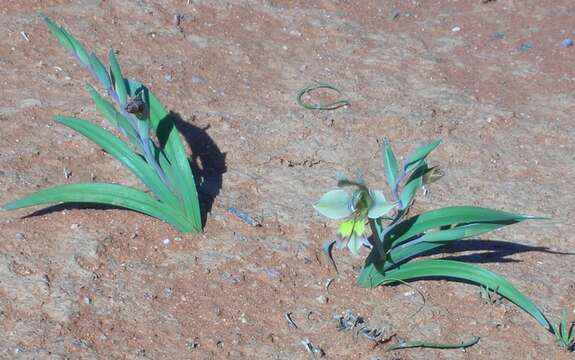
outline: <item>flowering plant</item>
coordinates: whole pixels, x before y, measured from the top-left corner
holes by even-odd
[[[342,189],[328,191],[313,206],[319,213],[331,219],[344,221],[337,228],[337,239],[325,242],[324,251],[335,266],[331,253],[334,244],[340,249],[346,245],[352,254],[357,255],[362,247],[370,248],[370,252],[358,277],[357,284],[362,287],[373,288],[378,286],[433,277],[440,277],[473,283],[491,289],[520,307],[550,332],[554,332],[550,323],[539,308],[509,282],[491,271],[473,264],[458,261],[435,259],[412,259],[431,250],[443,247],[453,241],[480,235],[503,227],[537,217],[471,206],[455,206],[427,211],[411,217],[407,216],[418,190],[442,177],[444,173],[437,167],[428,167],[427,156],[441,143],[437,140],[416,149],[407,155],[400,168],[389,144],[386,140],[383,147],[384,171],[390,194],[389,201],[381,191],[369,190],[362,179],[350,180],[341,176],[337,179],[339,187],[353,187],[352,193]],[[366,222],[371,230],[371,237],[366,235]]]
[[[109,73],[94,53],[89,54],[83,46],[71,35],[48,18],[44,17],[49,29],[57,39],[96,79],[112,101],[109,101],[90,85],[86,86],[94,103],[103,116],[112,124],[127,141],[122,140],[110,132],[87,121],[71,117],[57,116],[55,121],[73,129],[94,142],[128,169],[153,193],[155,197],[131,187],[109,183],[81,183],[60,185],[39,191],[7,204],[2,207],[9,210],[50,203],[97,203],[123,207],[146,214],[167,222],[182,232],[200,232],[202,227],[199,201],[194,179],[187,157],[174,125],[173,121],[159,101],[147,88],[138,82],[123,77],[114,50],[109,51]],[[157,143],[150,135],[150,131],[154,133]]]

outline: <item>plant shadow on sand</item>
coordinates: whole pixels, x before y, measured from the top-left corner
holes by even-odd
[[[211,210],[214,202],[222,187],[223,181],[223,174],[227,171],[226,160],[226,154],[221,152],[218,146],[208,134],[209,125],[203,128],[198,127],[188,122],[184,121],[178,113],[170,112],[169,116],[176,128],[184,138],[191,150],[190,165],[195,179],[200,201],[202,220],[202,224],[205,226],[207,215]],[[196,116],[192,116],[192,122],[196,120]]]
[[[210,213],[214,202],[222,187],[223,181],[223,174],[227,171],[226,162],[226,154],[221,152],[218,146],[208,134],[209,125],[203,128],[198,127],[183,120],[179,114],[171,111],[166,117],[169,121],[162,121],[159,127],[163,127],[163,131],[170,131],[173,124],[183,137],[191,150],[191,157],[188,159],[192,170],[198,191],[202,221],[202,226],[206,226],[207,214]],[[49,206],[36,211],[23,217],[26,218],[45,215],[54,212],[70,209],[96,209],[100,210],[119,209],[130,211],[132,210],[117,206],[94,203],[85,203],[72,202]],[[195,116],[191,118],[194,122]]]
[[[449,253],[454,255],[442,257],[443,260],[453,260],[471,263],[506,263],[521,262],[521,260],[511,258],[512,255],[528,252],[537,252],[560,255],[575,255],[575,253],[555,251],[543,246],[533,246],[499,240],[470,239],[470,240],[453,241],[441,249],[429,251],[428,255],[443,253],[444,254]],[[469,252],[474,251],[474,253],[457,255],[455,253]]]

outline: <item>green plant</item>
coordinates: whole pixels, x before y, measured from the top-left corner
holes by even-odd
[[[80,183],[57,186],[36,192],[16,201],[4,205],[4,209],[9,210],[44,204],[74,202],[107,204],[131,209],[157,218],[170,224],[182,232],[201,232],[202,226],[198,196],[192,172],[185,152],[174,125],[173,121],[159,101],[147,88],[138,82],[123,77],[113,49],[109,51],[109,73],[94,53],[89,54],[75,38],[48,18],[44,17],[50,31],[57,39],[98,81],[115,105],[101,96],[95,88],[87,84],[87,89],[100,113],[128,140],[125,142],[107,130],[80,119],[62,116],[55,117],[55,121],[71,128],[91,140],[116,159],[136,176],[157,198],[130,187],[108,183]],[[150,136],[150,130],[155,136],[157,143]]]
[[[367,288],[426,278],[439,277],[474,283],[491,289],[514,303],[530,315],[548,330],[552,331],[550,323],[536,306],[510,283],[495,273],[476,265],[450,260],[426,259],[412,259],[429,251],[443,247],[452,241],[475,236],[535,217],[470,206],[455,206],[428,211],[412,217],[407,217],[417,190],[443,176],[438,168],[429,168],[426,158],[441,142],[436,141],[418,148],[407,155],[400,168],[387,140],[383,145],[384,172],[391,195],[390,200],[386,199],[383,192],[369,189],[362,179],[352,180],[339,176],[338,187],[352,187],[351,192],[340,189],[326,192],[314,206],[317,211],[328,218],[343,221],[337,231],[337,240],[327,242],[324,248],[331,260],[331,249],[334,244],[340,249],[347,245],[352,254],[357,254],[362,245],[371,249],[357,280],[359,286]],[[369,238],[366,233],[367,222],[373,235]]]
[[[566,350],[567,351],[575,351],[575,322],[571,322],[569,329],[567,322],[567,312],[563,311],[560,323],[554,324],[553,329],[554,334],[557,345]]]

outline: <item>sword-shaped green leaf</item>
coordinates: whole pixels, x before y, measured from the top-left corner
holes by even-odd
[[[410,205],[417,191],[422,187],[423,183],[423,177],[428,167],[424,164],[421,164],[412,174],[400,193],[399,198],[400,209],[403,210],[407,209]]]
[[[398,174],[397,161],[392,149],[387,139],[384,142],[383,150],[384,166],[384,171],[387,183],[394,194],[395,194],[397,188]]]
[[[541,311],[524,295],[519,291],[508,281],[493,272],[478,266],[456,261],[446,260],[419,260],[403,264],[397,268],[384,272],[373,272],[370,279],[364,279],[368,282],[358,282],[358,285],[364,287],[374,287],[380,285],[394,283],[400,281],[410,281],[432,277],[444,277],[472,282],[492,289],[496,289],[497,293],[506,298],[522,309],[538,321],[544,327],[548,330],[551,330],[551,325]]]
[[[197,231],[201,231],[201,217],[197,192],[193,175],[187,157],[172,119],[159,101],[151,91],[146,91],[147,95],[147,102],[149,110],[149,118],[152,131],[154,131],[159,142],[159,149],[165,156],[170,168],[169,170],[166,168],[168,164],[160,159],[160,163],[170,183],[174,185],[175,189],[182,200],[184,209],[190,218],[194,221]],[[128,80],[128,92],[131,96],[135,96],[138,90],[144,87],[142,84],[133,80]]]
[[[63,46],[70,51],[86,66],[90,67],[90,57],[86,51],[76,39],[69,34],[66,30],[61,27],[57,25],[47,17],[44,16],[44,19],[49,29],[52,33]]]
[[[404,162],[404,172],[407,173],[419,167],[423,163],[430,152],[434,150],[437,146],[441,144],[441,140],[436,140],[413,151],[407,156]]]
[[[115,107],[108,101],[101,96],[90,84],[86,84],[86,88],[89,92],[95,105],[104,117],[125,136],[129,139],[132,144],[141,152],[142,151],[140,142],[139,142],[137,134],[127,118],[117,111]]]
[[[437,242],[435,243],[457,240],[473,236],[477,236],[517,222],[512,220],[507,222],[496,222],[474,223],[459,225],[452,228],[441,230],[428,232],[410,241],[400,244],[396,242],[393,248],[405,248],[421,242]]]
[[[107,90],[111,89],[111,85],[109,76],[104,66],[93,52],[90,56],[90,65],[91,69],[100,83],[101,83],[102,87]]]
[[[48,27],[50,31],[60,44],[69,51],[75,54],[75,50],[74,47],[70,41],[67,32],[63,28],[59,26],[46,16],[42,16]]]
[[[137,177],[154,193],[167,205],[176,209],[180,209],[177,198],[173,195],[157,175],[140,156],[136,155],[127,145],[111,133],[106,130],[81,119],[61,116],[57,116],[55,121],[73,129],[91,140],[116,159]]]
[[[121,106],[126,106],[127,102],[127,89],[124,78],[121,72],[121,70],[113,49],[110,49],[108,54],[111,74],[113,84]]]
[[[512,213],[480,207],[466,206],[453,206],[425,212],[405,220],[394,226],[385,236],[392,239],[391,243],[393,247],[413,237],[421,234],[429,230],[449,226],[454,226],[459,224],[480,223],[503,223],[506,225],[529,219],[542,219],[539,217]]]
[[[74,202],[79,203],[96,203],[117,206],[129,209],[146,214],[164,221],[172,225],[180,231],[185,232],[193,231],[194,227],[181,211],[175,209],[154,199],[145,193],[130,187],[116,184],[104,183],[76,183],[56,186],[38,191],[16,201],[6,204],[3,208],[7,210],[12,210],[37,205]]]

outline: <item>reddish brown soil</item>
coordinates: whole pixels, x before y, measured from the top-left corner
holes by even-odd
[[[333,224],[315,214],[310,204],[335,185],[335,172],[362,173],[373,187],[384,187],[378,141],[387,136],[400,154],[421,142],[440,137],[445,141],[431,159],[445,168],[448,175],[418,199],[417,211],[455,204],[470,204],[552,217],[551,221],[524,223],[473,241],[450,246],[448,256],[476,262],[505,276],[555,320],[563,308],[574,318],[575,279],[570,252],[573,241],[573,185],[574,171],[575,47],[561,48],[562,39],[575,36],[575,4],[569,0],[323,1],[52,0],[48,1],[4,1],[0,10],[0,82],[0,200],[1,204],[50,185],[94,180],[140,185],[110,157],[81,136],[53,122],[52,115],[61,114],[82,117],[107,127],[82,87],[89,77],[50,35],[37,13],[49,15],[103,58],[109,47],[117,48],[125,73],[149,86],[170,110],[182,116],[191,152],[201,156],[204,168],[215,162],[218,170],[205,179],[215,192],[223,181],[202,235],[182,235],[164,223],[134,212],[116,209],[62,208],[28,217],[36,208],[0,214],[0,359],[311,359],[301,342],[306,339],[324,349],[327,359],[570,359],[570,355],[555,346],[553,336],[509,302],[489,306],[480,300],[477,286],[441,281],[414,282],[427,298],[423,310],[412,316],[422,302],[412,289],[402,286],[365,290],[353,285],[361,259],[339,251],[335,255],[341,271],[327,291],[324,283],[334,276],[321,253],[322,242],[334,236]],[[334,317],[348,309],[403,339],[455,342],[480,335],[481,343],[465,351],[417,349],[384,353],[385,347],[336,329]],[[351,101],[352,107],[333,111],[306,111],[295,104],[295,93],[313,80],[335,83]],[[225,210],[232,205],[257,217],[264,226],[250,227]],[[298,328],[289,327],[284,315],[289,311]]]

